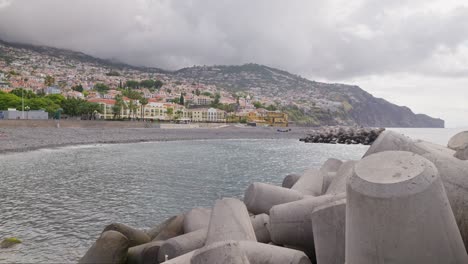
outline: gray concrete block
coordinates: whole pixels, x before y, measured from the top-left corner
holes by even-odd
[[[284,188],[289,188],[289,189],[298,181],[301,176],[302,175],[296,174],[289,174],[283,179],[282,186]]]
[[[115,231],[107,231],[102,233],[98,239],[91,247],[84,256],[80,259],[78,263],[83,264],[107,263],[114,264],[121,264],[126,262],[127,251],[129,247],[129,242],[127,238],[122,233]]]
[[[298,191],[280,187],[268,184],[256,182],[250,185],[245,192],[244,198],[244,202],[248,210],[254,214],[260,214],[264,213],[269,214],[269,210],[275,205],[286,203],[303,199],[304,195]]]
[[[207,236],[207,228],[185,234],[166,240],[162,245],[159,250],[158,260],[162,262],[166,259],[172,259],[182,255],[200,248],[204,246]],[[271,241],[270,235],[268,230],[269,216],[265,214],[253,216],[250,217],[257,241],[263,243],[267,243]]]
[[[412,140],[409,138],[393,131],[384,131],[378,138],[365,154],[364,158],[372,154],[388,150],[399,150],[408,151],[422,156],[432,162],[437,168],[443,183],[463,239],[466,247],[468,250],[468,162],[454,158],[455,151],[451,149],[432,143],[419,140]]]
[[[157,235],[152,241],[156,241],[165,240],[178,236],[183,234],[184,215],[178,215],[170,220],[160,231]]]
[[[161,263],[168,264],[190,264],[191,259],[195,252],[196,251],[192,251],[180,256],[173,259],[168,260]]]
[[[463,131],[453,136],[449,141],[447,146],[451,149],[457,151],[462,149],[466,149],[468,146],[468,131]]]
[[[455,158],[466,161],[467,159],[468,161],[468,148],[463,149],[459,150],[454,154],[454,156]]]
[[[346,225],[346,264],[355,264],[414,263],[436,264],[443,263],[468,263],[468,258],[447,197],[436,166],[426,159],[413,153],[398,151],[388,151],[367,156],[356,164],[353,175],[348,181],[347,194]]]
[[[318,196],[322,194],[323,180],[323,174],[320,173],[319,170],[315,169],[307,169],[303,174],[299,180],[291,187],[291,190],[295,190],[300,192],[305,195]]]
[[[251,242],[252,241],[240,241],[239,244],[243,252],[245,253],[251,264],[310,264],[311,262],[309,258],[301,251],[267,244]]]
[[[346,187],[347,179],[351,177],[354,169],[354,165],[358,162],[356,161],[345,161],[340,167],[337,173],[336,172],[336,176],[332,181],[326,191],[325,194],[335,194],[342,193],[346,192]]]
[[[321,196],[308,198],[293,202],[274,206],[270,211],[270,223],[269,228],[272,241],[277,244],[284,245],[288,245],[301,247],[313,252],[313,235],[311,215],[313,210],[318,207],[337,200],[345,198],[345,193],[333,195],[323,195]]]
[[[266,214],[259,214],[261,215],[256,215],[251,217],[252,225],[258,242],[264,243],[268,243],[271,242],[271,239],[268,227],[269,225],[269,216]]]
[[[220,241],[211,244],[205,247],[200,249],[195,252],[191,259],[191,264],[219,264],[223,263],[230,264],[250,264],[249,260],[248,260],[246,255],[242,251],[238,241]]]
[[[237,241],[246,240],[256,241],[255,233],[246,207],[244,203],[237,199],[231,198],[225,198],[216,201],[212,211],[205,245],[209,245],[216,242],[220,241],[233,240]]]
[[[159,250],[161,246],[163,243],[163,241],[154,241],[145,244],[129,248],[128,250],[127,259],[127,264],[157,264]]]
[[[113,223],[104,228],[104,232],[113,230],[122,233],[128,239],[129,243],[129,247],[133,247],[136,246],[150,242],[150,238],[144,231],[133,228],[124,224],[117,223]]]
[[[165,222],[160,223],[149,229],[145,231],[146,233],[150,238],[152,240],[170,223],[179,216],[173,216],[163,221]]]
[[[311,215],[311,218],[317,264],[341,264],[345,263],[345,242],[346,208],[346,199],[343,199],[315,208]]]
[[[183,226],[184,230],[184,233],[188,233],[201,229],[207,228],[209,223],[209,221],[211,214],[211,209],[205,208],[194,208],[185,214],[184,222]]]
[[[331,158],[329,158],[321,167],[319,171],[320,174],[323,180],[322,189],[320,195],[324,194],[333,180],[336,176],[339,169],[343,163],[342,161],[337,159]]]
[[[200,248],[204,246],[207,235],[207,228],[201,229],[169,239],[164,242],[160,248],[158,258],[159,262],[163,262],[166,258],[168,259],[172,259],[185,254],[192,251]]]

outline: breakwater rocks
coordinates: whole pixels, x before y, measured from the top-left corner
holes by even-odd
[[[311,168],[300,174],[287,175],[281,187],[263,183],[253,183],[245,190],[244,201],[231,198],[225,198],[215,201],[212,208],[196,208],[173,217],[145,231],[136,229],[122,224],[110,224],[78,263],[120,263],[211,264],[229,263],[240,264],[344,264],[423,263],[428,264],[451,263],[468,263],[468,161],[459,158],[460,154],[468,148],[468,137],[464,134],[459,134],[451,140],[447,147],[409,138],[391,131],[383,131],[360,161],[343,161],[331,158],[324,163],[320,169]]]
[[[306,137],[299,140],[307,143],[316,143],[339,144],[356,144],[371,145],[377,138],[385,129],[383,128],[368,128],[346,127],[326,127],[319,129],[311,131],[313,132],[308,133]]]

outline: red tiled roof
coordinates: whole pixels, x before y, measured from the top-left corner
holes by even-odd
[[[95,98],[94,98],[88,99],[89,102],[98,103],[103,103],[109,105],[114,105],[116,102],[116,100],[112,99]]]

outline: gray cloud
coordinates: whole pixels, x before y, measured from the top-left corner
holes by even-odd
[[[401,73],[419,76],[434,76],[451,80],[464,77],[468,69],[468,8],[463,0],[397,0],[387,1],[365,0],[331,0],[323,1],[301,0],[287,1],[277,0],[61,0],[0,0],[0,37],[7,40],[47,45],[77,50],[103,58],[113,58],[127,63],[173,69],[195,65],[258,63],[280,68],[318,80],[345,81],[361,79],[370,76],[396,76]],[[453,87],[454,92],[461,91],[462,87]],[[422,78],[415,78],[422,82],[431,80]],[[424,107],[417,110],[425,111]]]
[[[0,6],[0,37],[10,40],[49,45],[80,50],[103,58],[115,58],[129,63],[174,69],[195,64],[238,64],[248,62],[257,62],[320,78],[339,79],[371,74],[387,73],[395,71],[440,74],[456,74],[433,66],[429,67],[423,63],[438,54],[440,60],[446,59],[457,60],[453,55],[462,47],[467,47],[468,35],[468,8],[454,4],[447,12],[428,8],[427,1],[350,1],[314,1],[306,0],[284,1],[261,0],[257,1],[243,0],[194,0],[190,1],[166,0],[98,0],[33,0],[1,0]],[[468,65],[464,63],[457,72],[464,72]]]

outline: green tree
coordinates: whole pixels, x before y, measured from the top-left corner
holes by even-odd
[[[141,117],[143,121],[144,119],[145,114],[144,116],[145,107],[148,103],[148,99],[146,98],[142,98],[139,100],[142,108],[141,109]]]
[[[65,99],[65,97],[59,94],[51,94],[46,96],[45,97],[45,98],[51,100],[53,103],[58,105],[62,105],[62,104]]]
[[[209,92],[206,91],[206,92],[201,93],[201,95],[208,96],[209,97],[213,97],[213,95]]]
[[[181,110],[177,110],[176,113],[175,118],[176,120],[180,119],[183,112]]]
[[[195,94],[198,96],[200,96],[201,93],[199,89],[198,88],[195,90]]]
[[[117,95],[115,98],[115,102],[116,101],[113,107],[112,106],[113,117],[114,119],[119,118],[121,117],[121,113],[124,104],[123,99],[121,95]]]
[[[142,80],[140,83],[141,87],[148,88],[154,88],[155,86],[155,81],[153,80]]]
[[[131,99],[137,100],[141,99],[142,96],[141,95],[138,91],[132,90],[125,90],[121,93],[125,96]]]
[[[135,100],[130,100],[129,105],[128,103],[128,108],[130,111],[130,116],[132,116],[132,118],[135,118],[136,113],[138,106],[134,101]]]
[[[19,97],[21,98],[22,97],[28,99],[32,98],[36,98],[37,96],[33,91],[24,89],[22,88],[17,88],[13,90],[10,93],[14,94]]]
[[[184,96],[182,93],[179,99],[179,103],[180,105],[184,105],[185,103]]]
[[[21,98],[15,95],[16,94],[7,93],[3,93],[5,94],[0,94],[0,110],[7,110],[8,108],[12,108],[19,109],[21,106]]]
[[[45,78],[44,83],[47,87],[53,86],[55,83],[55,78],[49,75],[48,74]]]
[[[272,111],[276,111],[277,109],[278,108],[274,105],[270,105],[266,107],[266,110]]]
[[[174,114],[174,109],[172,108],[167,108],[166,114],[169,116],[169,119],[172,119],[172,115]]]
[[[154,88],[159,89],[165,84],[161,81],[159,80],[156,80],[154,84]]]
[[[128,80],[127,82],[126,80],[125,87],[127,87],[133,89],[138,89],[140,85],[141,84],[137,81],[133,80]]]
[[[76,85],[71,88],[71,89],[75,91],[80,92],[82,93],[84,90],[81,84],[77,85]]]
[[[108,91],[109,89],[109,87],[103,83],[97,83],[94,85],[94,89],[100,93],[104,93]]]

